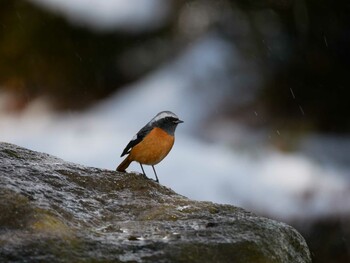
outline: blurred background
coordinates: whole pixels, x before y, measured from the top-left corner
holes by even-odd
[[[190,198],[240,206],[257,214],[283,221],[295,227],[305,238],[310,248],[314,262],[350,262],[350,119],[349,114],[350,76],[350,3],[345,0],[195,0],[191,1],[171,0],[74,0],[0,0],[0,140],[55,155],[65,160],[107,169],[114,169],[121,161],[120,154],[133,135],[159,111],[171,110],[186,122],[178,127],[175,146],[167,158],[156,167],[161,183]],[[129,170],[141,172],[138,164],[130,166]],[[149,167],[145,170],[150,178],[154,175]]]

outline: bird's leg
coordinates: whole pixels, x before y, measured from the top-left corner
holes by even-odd
[[[142,164],[140,163],[141,168],[144,176],[147,178],[147,177],[143,168]]]
[[[152,166],[153,170],[156,177],[156,182],[159,183],[159,181],[157,175],[157,174],[153,165]]]

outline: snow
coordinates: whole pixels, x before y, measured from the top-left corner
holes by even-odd
[[[133,135],[149,121],[154,115],[163,110],[171,110],[186,122],[177,128],[175,145],[170,154],[156,168],[161,183],[190,198],[237,205],[259,213],[285,219],[332,215],[350,212],[349,173],[349,167],[333,165],[325,159],[321,162],[302,151],[291,153],[283,153],[260,142],[261,135],[256,136],[257,131],[248,131],[236,124],[221,123],[213,118],[220,107],[221,99],[229,94],[228,89],[234,88],[237,95],[232,99],[233,103],[243,103],[254,96],[252,81],[258,82],[258,73],[250,67],[237,67],[245,63],[230,45],[213,35],[209,35],[192,44],[180,57],[168,65],[152,73],[140,81],[129,86],[97,105],[82,113],[58,113],[50,111],[45,100],[38,99],[21,115],[1,113],[0,140],[12,143],[35,150],[52,154],[69,161],[91,166],[114,170],[121,161],[120,154]],[[208,142],[199,136],[202,126],[215,125],[215,133]],[[228,63],[236,65],[239,73],[233,84],[225,69]],[[230,142],[242,142],[242,136],[252,143],[247,147]],[[134,163],[127,170],[140,172],[140,166]],[[145,166],[147,175],[154,178],[152,168]]]
[[[30,1],[53,11],[61,14],[75,24],[85,25],[89,27],[101,30],[108,30],[117,29],[126,30],[130,32],[135,31],[142,31],[157,28],[162,25],[163,25],[170,11],[170,0],[135,0],[131,1],[117,0],[36,0],[30,0]]]

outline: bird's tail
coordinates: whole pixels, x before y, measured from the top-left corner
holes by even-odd
[[[129,166],[132,161],[132,160],[129,159],[129,154],[116,169],[117,171],[121,172],[125,172],[126,168]]]

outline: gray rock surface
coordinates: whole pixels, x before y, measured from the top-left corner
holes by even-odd
[[[237,262],[311,262],[309,250],[302,236],[293,228],[283,223],[257,216],[238,207],[191,200],[138,174],[125,174],[112,171],[88,167],[67,162],[47,154],[36,152],[6,143],[0,143],[0,262]]]

